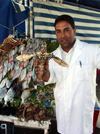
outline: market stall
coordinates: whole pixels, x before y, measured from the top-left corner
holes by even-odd
[[[33,64],[34,58],[33,52],[37,53],[37,55],[40,54],[41,48],[41,44],[43,45],[44,41],[43,40],[33,39],[33,44],[30,39],[25,40],[15,39],[14,40],[13,35],[9,35],[3,42],[1,46],[0,47],[0,55],[1,53],[0,62],[0,90],[0,120],[2,121],[6,121],[13,122],[15,126],[22,126],[27,127],[40,129],[44,129],[44,134],[47,134],[49,128],[51,123],[50,121],[52,116],[54,115],[53,104],[54,97],[53,96],[53,89],[55,86],[54,84],[43,86],[39,83],[36,84],[34,89],[34,81],[36,82],[37,79],[35,69]],[[24,54],[26,55],[26,53],[31,56],[31,55],[33,56],[29,58],[22,61],[17,60],[16,56],[17,57]]]

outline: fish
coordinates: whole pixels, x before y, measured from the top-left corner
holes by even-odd
[[[0,67],[0,74],[4,72],[3,71],[4,68],[2,64]]]
[[[19,67],[24,67],[24,61],[21,61],[19,65]]]
[[[30,64],[26,67],[27,71],[27,72],[32,70],[32,68]]]
[[[13,60],[15,64],[18,60],[15,58],[18,56],[17,52],[14,56],[14,60]]]
[[[34,57],[30,60],[29,65],[31,69],[33,66]]]
[[[10,73],[10,78],[13,79],[15,72],[15,70],[13,68]]]
[[[21,61],[25,61],[31,58],[35,55],[35,53],[33,54],[23,54],[16,57],[17,60]]]
[[[29,88],[29,83],[28,85],[26,78],[25,80],[22,84],[22,88],[25,89],[25,88]]]
[[[3,79],[4,77],[8,71],[8,69],[6,65],[3,70]]]
[[[29,84],[31,80],[32,74],[34,72],[30,71],[29,71],[26,76],[27,78],[27,83]]]
[[[6,67],[8,65],[8,61],[7,59],[4,63],[4,67]]]
[[[6,83],[7,79],[8,78],[4,78],[1,82],[0,85],[0,89],[4,87]]]
[[[6,88],[8,88],[9,89],[11,85],[11,81],[7,79],[6,84]]]
[[[31,91],[35,88],[28,88],[24,89],[22,93],[21,98],[22,99],[21,104],[25,102],[25,98],[26,100],[29,96],[30,95],[30,91]]]
[[[3,77],[3,73],[0,73],[0,83]]]
[[[11,65],[11,70],[12,70],[14,66],[14,62],[12,62]]]
[[[12,80],[13,80],[20,76],[20,74],[19,72],[18,74],[19,70],[18,68],[15,72],[14,76]]]
[[[8,63],[7,67],[8,69],[8,71],[10,71],[12,67],[11,63]]]
[[[15,78],[12,82],[10,87],[12,87],[15,92],[15,96],[13,97],[17,97],[21,96],[22,92],[22,85],[25,80],[23,80],[21,81],[20,77]]]
[[[15,92],[12,87],[8,90],[8,91],[4,97],[4,106],[7,106],[7,103],[13,99],[15,95]]]
[[[20,73],[20,77],[21,81],[25,79],[26,75],[26,68],[24,68]]]
[[[25,49],[25,44],[23,44],[19,46],[19,50],[18,50],[22,55],[24,53]]]
[[[9,58],[15,54],[15,50],[13,49],[11,51],[10,49],[9,55],[8,53]]]
[[[0,89],[0,103],[2,103],[2,99],[3,99],[7,92],[7,90],[6,86]]]
[[[36,71],[34,66],[33,68],[32,73],[32,77],[34,81],[36,78]]]
[[[22,67],[20,67],[20,68],[16,70],[14,75],[13,80],[18,77],[19,77],[22,70]]]
[[[15,47],[14,54],[15,55],[18,51],[18,47]]]
[[[14,69],[15,71],[19,69],[20,61],[17,61],[14,66]]]
[[[14,56],[13,55],[9,58],[8,62],[11,63],[13,62]]]
[[[29,65],[29,60],[25,60],[27,61],[24,61],[24,67],[27,67],[28,63]]]

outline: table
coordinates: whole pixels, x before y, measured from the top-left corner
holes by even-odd
[[[42,122],[44,121],[41,121],[41,125],[38,121],[28,120],[30,121],[26,122],[23,117],[21,120],[23,121],[18,121],[20,120],[16,117],[9,115],[11,116],[6,116],[0,115],[0,120],[2,121],[6,121],[13,122],[15,126],[17,126],[30,128],[34,129],[32,128],[37,129],[43,129],[44,130],[44,134],[48,134],[49,127],[51,124],[50,120],[46,121]]]

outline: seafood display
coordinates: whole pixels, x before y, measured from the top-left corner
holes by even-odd
[[[36,68],[35,68],[34,67],[34,59],[37,58],[39,62],[39,66],[37,68],[42,69],[44,69],[44,65],[45,61],[51,59],[49,58],[54,58],[54,60],[63,66],[68,66],[68,65],[58,58],[53,55],[49,53],[47,53],[46,46],[46,42],[43,40],[38,39],[28,40],[14,39],[12,35],[9,35],[3,42],[0,46],[0,114],[5,115],[11,115],[15,116],[21,120],[21,118],[25,118],[25,121],[31,120],[38,121],[40,124],[43,121],[49,120],[53,114],[53,108],[51,104],[52,100],[54,100],[53,92],[53,88],[56,86],[53,84],[45,86],[39,86],[40,85],[44,85],[40,83],[43,81],[42,76],[43,71],[40,71],[40,76],[37,75]],[[35,87],[34,82],[39,82],[35,84],[38,86],[35,89]]]
[[[35,51],[35,50],[39,51],[39,47],[42,42],[43,44],[43,41],[39,40],[34,40],[34,41],[33,45],[32,42],[29,40],[25,42],[24,39],[22,42],[21,39],[15,39],[14,40],[13,35],[9,35],[3,42],[0,46],[0,101],[2,104],[2,100],[6,106],[8,102],[13,100],[13,98],[16,98],[21,97],[23,104],[25,100],[29,95],[31,90],[33,90],[33,86],[32,84],[33,80],[35,77],[35,73],[33,65],[33,62],[34,58],[32,58],[29,60],[24,61],[20,62],[20,61],[16,59],[17,56],[24,53],[28,52],[28,48],[30,48]],[[29,85],[31,81],[31,88]],[[27,96],[26,94],[27,91]],[[37,48],[38,46],[38,50]]]

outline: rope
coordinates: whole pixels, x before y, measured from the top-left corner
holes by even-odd
[[[14,31],[14,30],[8,27],[1,24],[0,25],[1,26],[12,31]],[[25,36],[27,36],[22,33],[16,31],[16,32]]]

